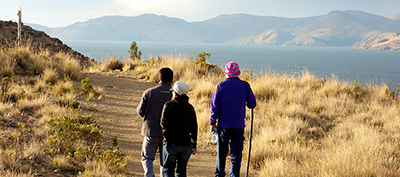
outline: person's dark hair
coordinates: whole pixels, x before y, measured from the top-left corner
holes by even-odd
[[[179,105],[181,108],[182,106],[185,107],[189,106],[189,97],[185,94],[181,95],[177,95],[176,93],[176,98],[174,99],[180,100]]]
[[[159,71],[159,79],[163,82],[172,82],[173,78],[173,71],[169,68],[165,67],[167,68],[161,68]]]

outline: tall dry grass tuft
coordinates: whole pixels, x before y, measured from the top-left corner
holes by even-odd
[[[31,99],[35,97],[36,95],[34,91],[30,86],[23,84],[13,84],[9,86],[4,96],[10,100],[17,101],[15,100],[24,99]]]
[[[65,156],[61,155],[55,155],[52,159],[52,166],[54,169],[58,169],[62,171],[65,171],[72,170],[71,166],[72,167],[73,167],[72,163]]]
[[[0,76],[3,77],[9,77],[13,75],[14,73],[15,63],[16,63],[14,58],[13,58],[2,50],[0,50]]]
[[[30,99],[24,98],[19,100],[18,103],[19,108],[23,110],[37,110],[44,106],[49,102],[47,97],[45,96],[40,96],[40,97],[32,99]]]
[[[43,72],[43,79],[45,82],[50,84],[53,85],[59,80],[59,74],[56,69],[52,68],[46,68]]]
[[[68,77],[74,80],[76,80],[80,79],[82,66],[81,66],[79,61],[71,56],[71,55],[60,52],[54,55],[54,59],[60,63],[62,71],[63,71],[64,77]]]
[[[59,96],[63,96],[68,93],[73,92],[78,89],[77,88],[76,89],[75,82],[74,82],[68,79],[64,80],[66,81],[60,82],[59,82],[52,87],[53,89],[53,93]]]
[[[384,85],[361,84],[357,82],[347,82],[341,81],[334,75],[326,79],[319,79],[306,70],[299,73],[287,74],[279,74],[271,72],[257,75],[244,71],[240,78],[249,82],[258,101],[258,105],[255,110],[254,129],[254,136],[251,160],[251,167],[260,176],[398,176],[400,168],[399,152],[400,132],[400,102],[395,92],[389,90],[389,86]],[[158,70],[163,67],[169,67],[175,72],[174,81],[181,80],[188,83],[190,90],[189,95],[197,113],[200,134],[208,140],[209,130],[209,107],[211,95],[217,83],[225,79],[223,74],[210,72],[201,66],[193,63],[181,56],[163,56],[161,60],[150,61],[135,68],[142,78],[154,83]],[[248,137],[247,127],[244,135]],[[243,152],[247,153],[247,147]]]
[[[37,93],[43,93],[48,90],[49,86],[50,85],[48,85],[46,80],[41,78],[38,78],[35,83],[33,87],[34,92]]]
[[[44,60],[39,57],[38,55],[33,53],[29,45],[25,46],[23,46],[19,48],[17,47],[8,49],[8,54],[9,54],[11,58],[15,59],[16,65],[17,66],[18,66],[14,72],[15,72],[19,74],[37,75],[41,74],[48,65],[49,65],[48,60]]]

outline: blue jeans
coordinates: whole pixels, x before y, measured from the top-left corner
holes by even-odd
[[[229,177],[238,177],[240,176],[240,172],[242,156],[244,137],[244,128],[239,129],[219,128],[218,129],[218,143],[217,141],[218,150],[216,162],[216,169],[215,173],[214,173],[216,177],[222,177],[226,175],[225,170],[226,159],[229,148],[228,146],[230,145],[231,164],[231,168],[229,173]]]
[[[145,136],[143,142],[141,154],[142,158],[141,159],[142,166],[144,170],[144,176],[147,177],[155,177],[153,169],[153,161],[154,161],[157,150],[157,148],[159,149],[160,157],[160,175],[162,171],[161,161],[162,163],[162,146],[163,138],[161,137],[149,137]]]
[[[168,145],[164,145],[163,150],[163,173],[164,177],[174,177],[174,172],[176,167],[176,176],[179,177],[185,177],[187,176],[186,171],[187,173],[187,164],[189,159],[192,152],[192,150],[190,146],[186,146]]]

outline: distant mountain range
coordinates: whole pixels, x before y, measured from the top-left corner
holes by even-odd
[[[148,41],[171,42],[210,43],[242,44],[259,45],[279,45],[302,46],[352,46],[357,44],[360,49],[360,42],[365,40],[374,36],[378,36],[384,33],[394,33],[396,34],[400,32],[400,14],[385,16],[380,16],[360,11],[333,11],[325,15],[303,18],[286,18],[270,16],[258,16],[243,14],[223,15],[207,20],[199,22],[188,22],[181,19],[151,14],[146,14],[134,17],[118,16],[107,16],[76,23],[69,26],[58,28],[50,28],[35,24],[29,24],[32,28],[43,31],[54,37],[57,37],[63,40],[99,40],[122,41]],[[394,49],[398,47],[382,47],[386,49]]]

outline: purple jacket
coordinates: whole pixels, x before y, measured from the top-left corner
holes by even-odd
[[[243,81],[236,77],[232,77],[218,83],[217,87],[212,96],[211,105],[210,104],[211,111],[210,124],[215,125],[218,118],[218,127],[227,128],[245,128],[245,107],[252,108],[256,108],[256,100],[254,95],[249,84],[245,81]]]

